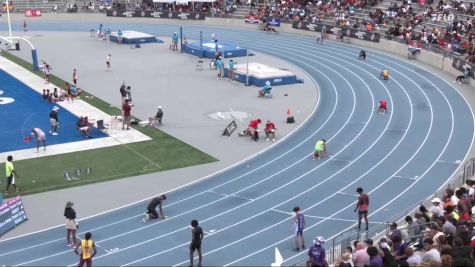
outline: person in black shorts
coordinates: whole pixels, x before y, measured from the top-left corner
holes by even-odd
[[[203,232],[202,228],[198,226],[198,222],[197,220],[193,220],[191,221],[192,231],[192,239],[189,247],[190,255],[190,265],[188,266],[193,266],[194,252],[196,249],[198,252],[199,257],[199,261],[198,266],[201,267],[202,265],[202,256],[201,245],[203,237]]]
[[[156,207],[159,206],[160,216],[160,219],[165,219],[162,208],[163,201],[167,200],[166,199],[166,195],[165,194],[161,194],[163,195],[153,198],[151,201],[148,205],[147,207],[147,211],[143,220],[144,223],[148,221],[151,217],[152,218],[154,219],[159,218],[159,216],[156,210]]]

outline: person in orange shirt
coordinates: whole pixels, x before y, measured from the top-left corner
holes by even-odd
[[[95,244],[92,239],[91,241],[92,234],[88,231],[85,235],[85,239],[78,243],[77,244],[75,249],[75,253],[80,256],[80,260],[78,266],[78,267],[82,267],[85,263],[87,267],[91,267],[92,265],[92,259],[96,254],[97,253]],[[81,250],[81,254],[79,254],[79,247]],[[92,250],[92,255],[91,252],[91,248]]]
[[[372,31],[372,24],[371,23],[367,23],[367,31]]]

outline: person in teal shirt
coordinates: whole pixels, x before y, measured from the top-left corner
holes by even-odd
[[[264,97],[262,96],[268,95],[270,96],[272,88],[270,81],[266,81],[265,84],[265,86],[260,90],[259,91],[259,95],[257,96],[262,97]]]
[[[177,51],[178,49],[178,37],[176,32],[175,32],[172,37],[172,39],[173,51]]]
[[[224,74],[223,71],[224,73],[224,64],[222,60],[222,59],[221,55],[216,61],[215,64],[218,71],[218,79],[222,79]]]
[[[117,34],[118,42],[118,43],[122,43],[122,39],[123,35],[122,31],[119,29]]]

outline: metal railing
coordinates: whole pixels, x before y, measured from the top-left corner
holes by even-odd
[[[374,240],[378,240],[383,237],[387,237],[389,231],[389,225],[395,221],[398,225],[403,225],[406,216],[411,214],[422,205],[430,204],[430,200],[436,197],[443,198],[446,189],[455,189],[463,186],[467,180],[475,176],[475,158],[470,158],[463,166],[459,174],[454,177],[446,184],[433,194],[425,198],[401,212],[395,215],[389,219],[365,232],[361,232],[356,229],[356,227],[341,233],[337,236],[326,243],[326,259],[329,263],[333,263],[340,258],[340,257],[344,252],[346,247],[353,246],[354,241],[359,240],[365,240],[370,238]],[[302,259],[290,265],[291,266],[306,266],[306,259]],[[397,228],[400,229],[406,229],[405,227]]]

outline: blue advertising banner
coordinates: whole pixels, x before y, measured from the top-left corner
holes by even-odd
[[[271,26],[276,27],[280,27],[280,19],[278,18],[268,18],[267,21],[270,27]]]

